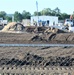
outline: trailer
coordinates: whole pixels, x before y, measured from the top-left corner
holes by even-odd
[[[31,25],[44,26],[51,26],[59,24],[58,23],[58,17],[56,16],[32,16],[31,19]]]

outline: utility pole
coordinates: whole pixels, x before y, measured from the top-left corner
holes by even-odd
[[[14,16],[12,16],[12,22],[14,22]]]
[[[38,2],[36,0],[36,4],[37,12],[38,21],[39,21],[38,9]],[[38,22],[36,23],[39,25]]]

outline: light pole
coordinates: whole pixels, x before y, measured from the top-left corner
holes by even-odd
[[[37,14],[38,19],[37,23],[37,25],[39,20],[38,9],[38,2],[36,0],[36,2]]]
[[[14,16],[12,16],[12,22],[14,22]]]

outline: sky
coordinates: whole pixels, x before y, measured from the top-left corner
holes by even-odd
[[[35,11],[37,11],[36,6],[36,1],[38,2],[38,11],[40,11],[45,8],[51,8],[52,10],[56,8],[57,6],[61,11],[63,13],[72,14],[74,10],[74,0],[5,0],[0,0],[0,11],[4,11],[9,14],[12,14],[16,11],[20,12],[21,14],[23,10],[29,11],[32,15],[34,12]]]

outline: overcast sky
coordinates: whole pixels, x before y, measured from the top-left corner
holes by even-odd
[[[0,11],[4,11],[9,14],[11,13],[12,15],[15,11],[19,11],[20,13],[24,10],[29,11],[32,15],[35,10],[36,12],[36,0],[0,0]],[[72,14],[74,10],[74,0],[37,0],[38,2],[38,7],[39,11],[40,11],[45,8],[49,8],[54,9],[57,7],[59,7],[59,8],[63,14],[65,12],[69,14]]]

